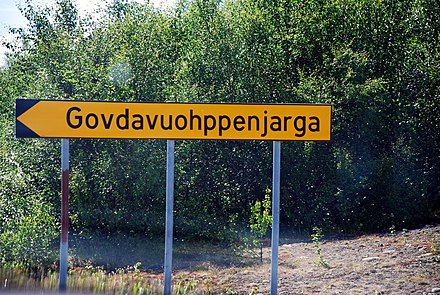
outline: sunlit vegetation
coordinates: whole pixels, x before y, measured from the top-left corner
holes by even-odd
[[[127,294],[140,295],[159,294],[163,293],[163,281],[153,278],[145,277],[145,274],[141,273],[138,267],[140,265],[136,265],[132,267],[124,269],[119,269],[113,272],[107,272],[102,269],[93,267],[79,268],[74,268],[69,271],[68,278],[68,287],[69,292],[74,292],[92,294]],[[0,277],[2,280],[0,290],[6,291],[11,290],[29,291],[38,290],[42,290],[46,292],[54,292],[58,291],[59,285],[59,273],[50,270],[40,269],[35,271],[31,271],[19,265],[4,265],[0,267]],[[198,293],[202,294],[202,291],[197,292],[196,283],[176,279],[173,288],[173,294],[191,294]]]
[[[325,232],[352,232],[408,228],[430,221],[440,209],[440,2],[436,0],[387,1],[365,0],[298,1],[208,0],[179,1],[174,9],[162,11],[146,5],[118,0],[110,2],[97,19],[81,17],[71,0],[58,0],[53,8],[44,8],[29,0],[21,7],[29,26],[15,30],[15,41],[7,44],[10,49],[6,66],[0,69],[0,261],[18,263],[28,268],[56,268],[60,206],[60,141],[52,139],[17,140],[14,136],[14,98],[27,98],[113,101],[271,103],[327,103],[333,106],[332,140],[328,142],[283,142],[281,163],[281,227],[298,231],[308,231],[315,226]],[[162,237],[164,230],[165,186],[165,142],[158,140],[77,140],[71,140],[71,181],[70,202],[72,231],[137,234],[153,237]],[[266,188],[271,185],[272,159],[270,142],[242,141],[181,141],[176,141],[175,236],[180,239],[222,241],[236,241],[249,226],[252,205],[264,200]],[[47,273],[43,284],[50,284],[54,273]]]

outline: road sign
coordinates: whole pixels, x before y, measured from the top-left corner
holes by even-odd
[[[16,137],[91,138],[123,138],[192,139],[279,140],[319,141],[330,140],[331,124],[331,105],[293,104],[203,104],[181,103],[138,103],[50,100],[33,100],[17,99],[16,104]]]

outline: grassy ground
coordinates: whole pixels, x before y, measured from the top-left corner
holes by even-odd
[[[279,272],[278,287],[279,294],[425,294],[440,292],[440,224],[399,232],[395,230],[385,234],[376,234],[348,237],[305,239],[286,238],[281,240],[279,251]],[[112,236],[72,237],[68,286],[69,292],[103,294],[163,294],[163,241],[134,236],[114,235]],[[235,252],[236,245],[214,244],[201,241],[174,241],[173,274],[174,294],[268,294],[270,275],[270,244],[265,243],[262,263],[248,252]],[[0,293],[11,290],[29,292],[56,291],[58,286],[58,276],[57,272],[30,271],[18,266],[4,265],[0,267]]]
[[[163,275],[164,241],[143,236],[117,234],[109,235],[78,235],[72,234],[70,238],[68,288],[69,292],[83,292],[97,294],[163,294]],[[188,274],[192,272],[197,272],[252,264],[255,260],[241,255],[230,245],[224,244],[215,244],[203,241],[189,241],[176,240],[173,246],[173,271],[183,271]],[[59,283],[59,273],[51,270],[34,269],[30,270],[23,266],[7,264],[0,266],[0,291],[32,291],[57,292]],[[191,279],[191,275],[174,275],[173,280],[173,286],[174,294],[202,294],[209,293],[209,282]]]
[[[109,236],[99,235],[76,237],[71,238],[71,255],[72,259],[71,264],[78,266],[101,266],[110,271],[133,266],[140,263],[140,269],[152,272],[163,272],[164,247],[164,243],[163,239],[153,239],[143,236],[117,234]],[[237,250],[237,246],[224,243],[212,244],[212,242],[175,240],[173,243],[173,270],[179,270],[184,269],[189,271],[196,270],[201,270],[212,267],[221,268],[252,263],[252,261],[242,256],[242,252]]]

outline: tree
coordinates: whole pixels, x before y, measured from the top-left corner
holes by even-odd
[[[257,200],[251,207],[250,219],[249,221],[251,233],[253,236],[253,243],[255,247],[259,248],[260,254],[260,262],[263,263],[263,240],[266,235],[269,228],[272,224],[271,207],[271,198],[270,196],[271,190],[267,188],[265,192],[264,200],[260,201]]]

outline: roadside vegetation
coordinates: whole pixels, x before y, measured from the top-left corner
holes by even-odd
[[[332,105],[332,140],[328,142],[283,142],[281,158],[281,228],[295,232],[313,233],[320,264],[326,264],[326,254],[321,251],[320,237],[325,233],[352,233],[408,229],[433,221],[440,213],[440,4],[438,0],[377,1],[369,0],[296,1],[214,0],[178,1],[175,8],[163,11],[148,5],[116,0],[103,7],[98,18],[80,17],[72,0],[57,0],[53,7],[43,7],[26,0],[20,8],[28,21],[28,27],[12,29],[16,39],[6,44],[10,50],[6,66],[0,69],[0,260],[3,265],[21,265],[16,271],[43,269],[48,278],[56,268],[60,213],[60,141],[52,139],[15,139],[14,102],[16,98],[157,102],[323,103]],[[270,228],[267,189],[271,185],[272,156],[270,143],[253,141],[181,141],[176,141],[175,238],[181,240],[242,245],[246,235],[263,262],[263,246]],[[72,232],[99,235],[132,234],[155,238],[162,237],[164,230],[166,145],[162,140],[97,140],[71,139],[71,183],[70,200]]]

